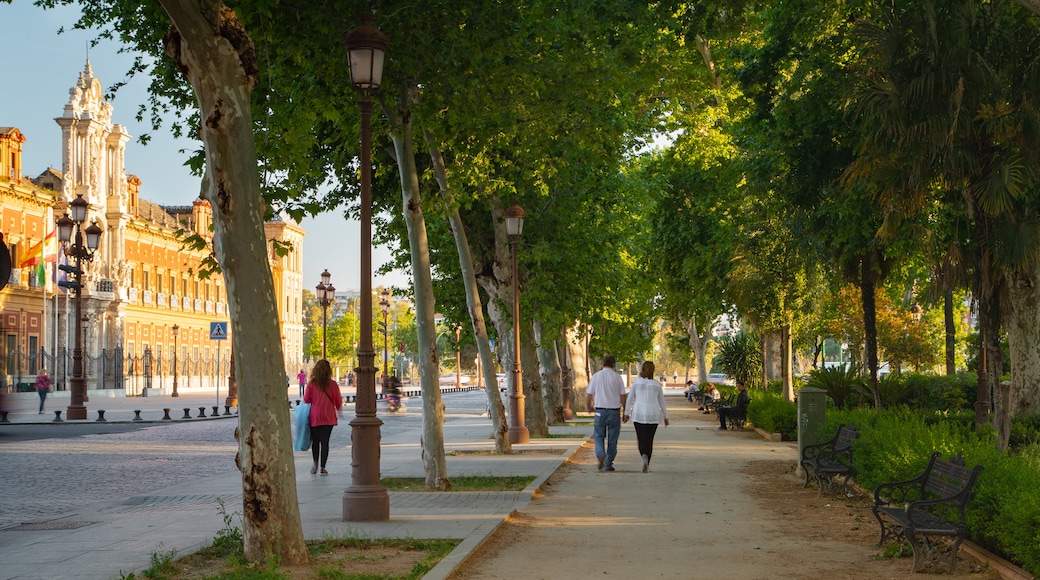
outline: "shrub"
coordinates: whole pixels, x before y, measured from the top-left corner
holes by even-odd
[[[759,385],[758,374],[761,368],[761,353],[759,347],[759,340],[756,334],[742,332],[736,335],[725,337],[719,342],[719,351],[713,362],[723,369],[726,375],[743,382],[748,388]]]
[[[820,369],[814,369],[806,382],[806,387],[810,387],[825,390],[837,409],[846,408],[847,401],[854,404],[858,401],[858,388],[864,384],[863,378],[858,375],[858,367],[850,365],[846,367],[827,367]]]
[[[797,411],[794,404],[783,399],[782,395],[768,391],[758,390],[752,396],[752,402],[748,408],[748,419],[753,425],[770,433],[780,433],[783,439],[788,441],[797,439]]]
[[[1032,574],[1040,573],[1040,479],[1036,475],[1040,469],[1040,445],[1025,445],[1009,455],[998,451],[989,432],[981,437],[974,432],[973,414],[968,411],[943,412],[915,410],[902,406],[880,411],[861,409],[829,412],[825,432],[833,435],[839,424],[855,424],[861,436],[855,443],[853,460],[857,483],[870,490],[883,482],[899,481],[915,477],[922,472],[931,453],[938,450],[945,459],[962,453],[967,466],[983,465],[984,469],[974,489],[967,516],[968,537],[993,552],[1004,556]]]

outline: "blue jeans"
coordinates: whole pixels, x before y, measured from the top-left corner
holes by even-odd
[[[617,452],[617,442],[619,437],[621,425],[620,409],[603,409],[597,408],[594,412],[594,430],[595,452],[597,458],[604,458],[604,468],[612,467]],[[604,439],[606,444],[604,450]]]

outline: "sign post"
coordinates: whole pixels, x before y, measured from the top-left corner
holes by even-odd
[[[211,322],[210,327],[210,340],[223,341],[227,339],[227,322]],[[221,347],[217,346],[217,365],[216,388],[216,400],[218,407],[220,404],[219,385],[220,381],[221,357]]]

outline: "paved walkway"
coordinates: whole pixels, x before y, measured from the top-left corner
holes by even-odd
[[[241,510],[241,482],[237,471],[226,471],[166,485],[157,482],[91,505],[43,517],[0,520],[0,579],[73,578],[108,580],[128,571],[145,569],[153,552],[176,550],[180,555],[209,544],[225,523],[219,511],[221,502],[231,514]],[[350,452],[348,446],[334,447],[328,463],[329,477],[309,476],[310,453],[296,453],[298,493],[305,538],[318,539],[326,534],[349,535],[376,538],[457,538],[463,543],[425,578],[446,578],[465,557],[478,547],[513,511],[525,508],[540,485],[583,445],[584,437],[548,438],[515,447],[528,452],[507,457],[473,452],[493,450],[487,417],[468,416],[450,417],[444,428],[449,475],[534,475],[537,479],[522,492],[492,493],[390,493],[391,516],[388,522],[361,523],[341,522],[343,489],[350,484]],[[622,438],[625,455],[618,458],[618,473],[594,475],[600,479],[637,477],[645,495],[673,493],[677,479],[706,455],[721,453],[738,458],[795,458],[795,447],[788,443],[770,443],[753,436],[710,431],[711,422],[686,420],[658,432],[662,442],[652,467],[666,472],[666,465],[673,466],[675,477],[638,474],[638,458],[626,447],[634,445],[634,435],[627,426]],[[423,477],[419,443],[421,425],[417,420],[409,428],[382,435],[381,468],[382,476]],[[172,405],[169,397],[157,397],[154,403],[142,398],[90,402],[91,415],[103,405],[108,421],[131,421],[136,409],[157,411]],[[214,394],[183,396],[175,403],[181,408],[211,407]],[[552,434],[592,435],[588,423],[551,428]],[[182,422],[234,425],[233,416],[208,419],[189,419]],[[76,494],[76,475],[59,469],[57,476],[67,479],[70,494]],[[4,493],[35,494],[33,489],[4,489]],[[413,399],[407,414],[418,415],[419,401]],[[12,421],[32,421],[31,414],[12,415]],[[682,398],[669,397],[670,405],[689,406]],[[642,501],[619,493],[618,501]],[[0,429],[18,429],[18,425],[0,425]],[[342,426],[336,430],[349,435],[349,427]]]

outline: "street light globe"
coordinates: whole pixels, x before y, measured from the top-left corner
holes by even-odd
[[[380,86],[385,53],[389,45],[389,39],[371,24],[374,17],[370,14],[363,14],[359,16],[360,25],[351,30],[344,39],[344,43],[348,52],[351,84],[354,89],[362,92],[378,90]]]
[[[514,202],[505,212],[505,216],[507,235],[511,237],[517,237],[522,234],[525,215],[524,210]]]

